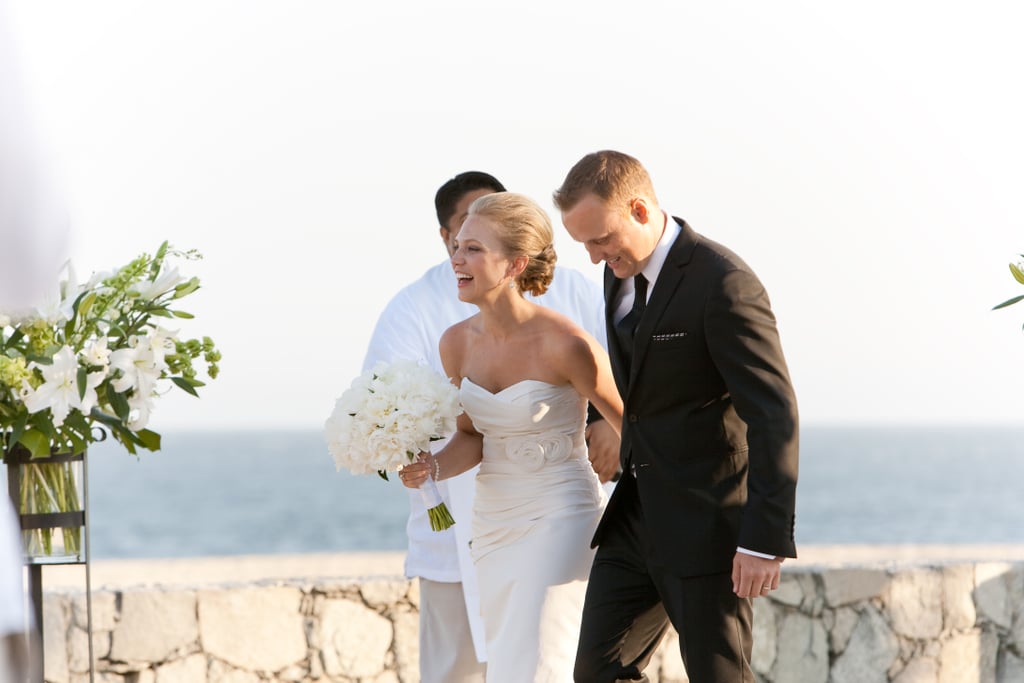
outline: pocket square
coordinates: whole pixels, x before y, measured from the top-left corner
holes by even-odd
[[[661,341],[666,341],[680,339],[687,336],[688,332],[683,331],[679,332],[656,334],[652,335],[652,341],[656,342]]]

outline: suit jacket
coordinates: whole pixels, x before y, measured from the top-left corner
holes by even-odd
[[[634,337],[632,360],[628,373],[611,316],[621,282],[605,268],[606,321],[613,373],[624,402],[621,456],[624,474],[595,533],[593,545],[599,544],[605,529],[631,497],[638,497],[655,559],[679,576],[693,576],[729,570],[737,547],[787,557],[796,557],[793,533],[798,459],[798,416],[796,402],[767,293],[754,273],[737,255],[692,230],[684,221],[674,218],[682,227],[657,279]]]

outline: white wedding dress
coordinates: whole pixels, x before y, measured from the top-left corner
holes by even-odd
[[[604,492],[588,461],[584,439],[586,401],[569,385],[556,386],[537,380],[523,380],[495,394],[464,378],[460,390],[463,406],[483,438],[483,457],[476,483],[471,551],[477,571],[487,646],[487,683],[560,683],[571,682],[586,583],[594,553],[589,544],[605,503]]]

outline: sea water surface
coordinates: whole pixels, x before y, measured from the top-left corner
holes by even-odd
[[[162,451],[131,456],[112,441],[91,446],[88,457],[90,509],[88,521],[93,559],[394,550],[404,549],[407,493],[394,476],[389,483],[374,475],[358,476],[336,471],[319,430],[301,431],[164,432]],[[806,427],[802,429],[796,531],[798,545],[845,543],[1024,543],[1024,428],[962,427]]]

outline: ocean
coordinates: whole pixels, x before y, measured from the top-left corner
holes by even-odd
[[[221,555],[400,550],[405,547],[406,491],[394,477],[387,483],[375,475],[356,476],[336,471],[319,431],[163,432],[163,451],[131,456],[113,442],[94,444],[89,451],[89,527],[92,559],[182,557]],[[954,427],[811,427],[802,428],[796,532],[798,544],[862,544],[917,543],[953,544],[1024,543],[1024,428]]]

